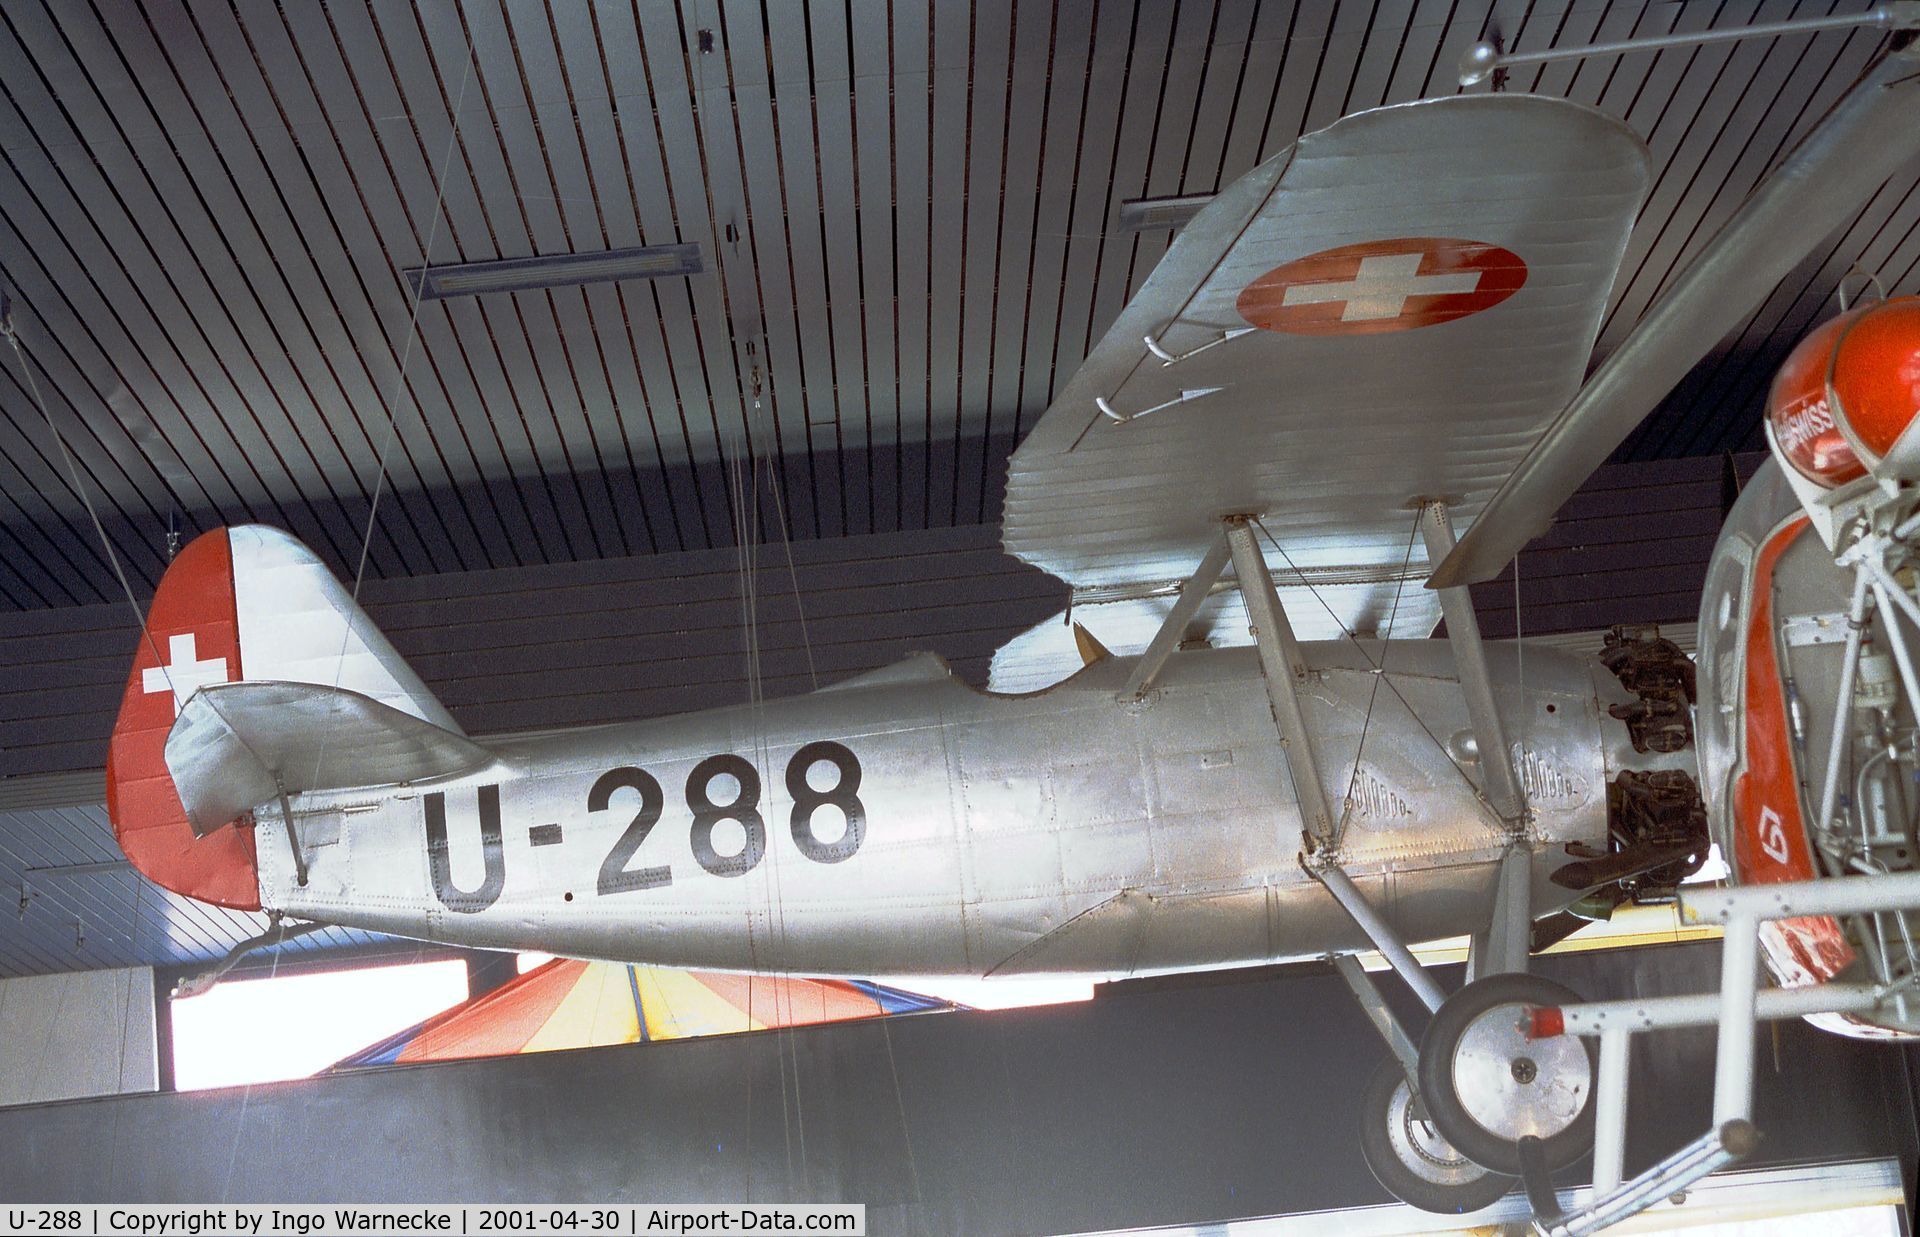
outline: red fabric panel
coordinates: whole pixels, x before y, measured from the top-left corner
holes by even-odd
[[[425,1025],[397,1058],[401,1063],[517,1054],[540,1029],[582,978],[589,964],[581,960],[556,959],[520,976],[497,989],[452,1010]]]
[[[835,981],[746,975],[701,971],[688,974],[741,1010],[745,1010],[751,1019],[767,1027],[798,1026],[874,1016],[884,1012],[873,998],[853,986]]]

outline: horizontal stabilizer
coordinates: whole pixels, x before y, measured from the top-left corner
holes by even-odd
[[[182,707],[165,743],[165,760],[196,835],[205,835],[280,794],[390,785],[458,776],[492,763],[493,755],[463,736],[353,691],[299,682],[243,681],[201,687]]]

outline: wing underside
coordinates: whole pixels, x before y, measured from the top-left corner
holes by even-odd
[[[1287,612],[1301,638],[1429,635],[1439,617],[1413,520],[1421,500],[1443,499],[1464,529],[1580,386],[1648,173],[1645,148],[1625,125],[1576,103],[1533,97],[1484,94],[1360,112],[1300,141],[1223,191],[1189,225],[1011,459],[1005,526],[1006,549],[1074,586],[1074,617],[1117,654],[1139,651],[1230,515],[1254,514]],[[996,688],[1033,687],[1073,669],[1072,644],[1041,626],[1002,650],[993,667]],[[1206,605],[1189,634],[1218,643],[1245,642],[1244,612],[1234,595]]]

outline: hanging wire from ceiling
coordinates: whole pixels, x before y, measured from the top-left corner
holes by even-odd
[[[376,475],[350,592],[352,603],[357,608],[382,498],[387,482],[391,452],[397,438],[398,406],[407,389],[407,371],[419,337],[418,326],[426,280],[410,284],[408,320],[390,395],[384,404],[385,428],[377,462]],[[463,62],[461,79],[448,120],[448,137],[434,182],[435,193],[427,236],[422,249],[422,266],[430,266],[444,212],[445,192],[454,152],[458,148],[463,105],[476,70],[471,38],[463,21],[461,25]],[[350,614],[343,625],[340,651],[335,660],[333,690],[339,690],[356,626]],[[324,725],[315,745],[315,774],[323,767],[327,749],[339,722]],[[290,812],[285,824],[291,842],[294,835],[294,823]]]

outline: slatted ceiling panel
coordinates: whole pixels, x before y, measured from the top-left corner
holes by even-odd
[[[1173,5],[1145,4],[1135,10],[1124,85],[1114,99],[1119,124],[1109,176],[1114,198],[1124,200],[1146,196],[1145,188],[1177,11]],[[1145,274],[1134,261],[1144,234],[1108,233],[1101,238],[1099,271],[1094,283],[1087,351],[1137,289]],[[1112,218],[1110,203],[1102,225]]]
[[[1260,159],[1259,145],[1266,127],[1266,118],[1276,90],[1276,81],[1286,49],[1285,32],[1292,15],[1292,7],[1270,4],[1255,6],[1243,47],[1224,126],[1211,120],[1221,114],[1217,110],[1208,112],[1209,121],[1198,127],[1218,133],[1219,157],[1213,161],[1193,160],[1187,176],[1188,193],[1212,193],[1224,187],[1224,171],[1231,167],[1252,168]]]
[[[208,195],[220,198],[224,173],[202,174],[194,165],[201,143],[167,133],[168,123],[196,123],[190,116],[161,113],[140,83],[129,77],[124,47],[90,17],[63,5],[56,15],[72,29],[57,29],[53,21],[21,22],[18,28],[28,54],[86,133],[88,148],[54,156],[70,173],[80,161],[97,159],[124,198],[123,230],[136,230],[151,242],[153,259],[203,333],[203,344],[219,373],[200,373],[240,436],[242,449],[261,462],[269,488],[306,481],[319,501],[328,535],[342,547],[355,544],[354,515],[364,515],[366,491],[353,468],[362,463],[370,485],[372,450],[364,441],[355,444],[350,424],[320,431],[306,374],[293,363],[297,351],[309,345],[286,306],[291,297],[250,239],[246,214],[216,223]],[[410,542],[417,563],[417,533],[403,517],[384,530],[375,550],[383,570],[406,569]],[[151,152],[170,148],[176,158],[155,158]],[[80,200],[91,209],[95,204],[83,190]]]
[[[1077,17],[1084,24],[1089,10],[1085,4],[1061,13],[1049,0],[1028,0],[1014,8],[1003,157],[1000,221],[996,245],[998,257],[992,290],[992,337],[988,387],[984,402],[988,437],[1012,433],[1020,414],[1029,333],[1041,327],[1037,319],[1052,319],[1035,290],[1042,287],[1035,270],[1038,242],[1036,219],[1042,192],[1043,148],[1050,133],[1059,141],[1071,141],[1072,128],[1051,129],[1053,86],[1077,98],[1079,83],[1071,80],[1084,66],[1052,61],[1060,21]],[[994,461],[990,450],[982,463],[982,512],[989,510],[985,494],[991,483]],[[1032,115],[1019,115],[1020,100],[1031,101]]]
[[[1018,343],[1000,372],[1011,384],[996,387],[994,398],[1005,428],[1016,442],[1026,432],[1028,411],[1040,409],[1053,385],[1053,366],[1058,332],[1081,128],[1086,107],[1093,25],[1092,4],[1056,6],[1049,31],[1054,53],[1046,83],[1044,112],[1036,113],[1032,125],[1037,141],[1031,177],[1031,211],[1023,201],[1027,237],[1025,285],[1010,288],[1003,274],[1001,295],[1025,298],[1002,316],[1018,316]]]
[[[1394,55],[1362,54],[1346,77],[1345,86],[1339,100],[1338,114],[1347,114],[1357,109],[1375,105],[1384,98],[1393,68]],[[1401,43],[1411,7],[1410,0],[1370,0],[1365,7],[1366,23],[1358,35],[1358,46],[1363,49],[1380,42],[1397,48]]]
[[[552,307],[543,293],[456,300],[420,309],[422,321],[445,315],[482,405],[516,473],[526,476],[535,559],[576,554],[592,533],[567,521],[586,511],[581,488],[566,476],[567,462],[547,384],[558,380],[551,322]],[[533,252],[521,206],[493,126],[483,76],[469,58],[464,27],[444,12],[435,20],[423,10],[417,27],[409,14],[383,24],[383,32],[408,58],[417,77],[401,71],[413,107],[425,110],[432,123],[423,133],[422,165],[445,171],[446,246],[435,240],[433,262],[526,256]],[[538,356],[528,337],[527,313],[548,319]],[[431,203],[412,220],[416,233],[422,220],[433,227]],[[458,114],[457,133],[445,129],[448,115]]]
[[[1049,394],[1085,359],[1092,338],[1091,299],[1085,293],[1093,289],[1104,235],[1114,204],[1094,188],[1112,162],[1117,138],[1118,104],[1125,80],[1131,27],[1130,14],[1117,5],[1104,5],[1095,10],[1083,105],[1074,120],[1075,147],[1068,214],[1044,218],[1039,225],[1045,230],[1049,219],[1064,220],[1065,270],[1056,292],[1058,304],[1051,372],[1040,379]],[[1047,400],[1043,399],[1024,410],[1029,422],[1044,410]],[[1036,287],[1035,295],[1044,299],[1049,289]]]
[[[126,68],[132,83],[169,134],[183,173],[200,196],[241,276],[259,291],[269,343],[261,349],[263,372],[285,403],[287,418],[315,454],[329,490],[363,500],[377,470],[378,438],[384,431],[383,405],[331,299],[329,278],[316,268],[309,249],[277,194],[242,196],[236,186],[264,181],[265,170],[207,56],[208,50],[182,12],[164,4],[143,21],[139,10],[123,5],[107,12],[115,46],[94,48],[83,60],[91,79],[101,84],[108,55]],[[416,570],[459,560],[436,559],[431,548],[445,544],[452,531],[421,497],[429,478],[403,459],[395,474],[396,508],[401,515],[391,531]],[[81,29],[80,45],[103,42],[96,27]],[[287,366],[272,368],[277,353],[287,357]],[[175,36],[162,46],[162,30]],[[205,243],[195,242],[204,262]]]
[[[991,422],[990,387],[992,374],[994,290],[1000,255],[1000,229],[1006,185],[1003,161],[1009,116],[1007,94],[1010,74],[1013,4],[974,6],[966,16],[971,49],[967,97],[962,213],[959,315],[954,325],[959,342],[956,423],[975,418]],[[987,461],[981,440],[965,436],[956,442],[951,520],[958,524],[978,521]],[[935,23],[948,20],[944,10]]]
[[[1878,41],[1868,36],[1843,42],[1834,58],[1812,56],[1816,43],[1811,39],[1783,40],[1763,51],[1741,94],[1772,99],[1759,127],[1735,129],[1737,98],[1724,99],[1717,108],[1713,139],[1687,180],[1685,194],[1653,240],[1651,251],[1634,272],[1635,283],[1644,284],[1647,301],[1661,293],[1673,276],[1675,255],[1689,254],[1719,230],[1766,171],[1837,96],[1837,90],[1824,97],[1816,88],[1822,82],[1846,82],[1863,67]],[[1758,140],[1776,118],[1778,131],[1768,135],[1771,140]]]
[[[924,504],[925,520],[930,527],[954,524],[957,512],[956,453],[953,446],[963,421],[959,397],[961,377],[960,322],[965,246],[969,93],[972,87],[971,6],[962,0],[937,0],[932,7],[928,49],[930,72],[928,147],[929,151],[927,256],[929,295],[928,322],[928,481]]]
[[[556,164],[565,183],[563,209],[581,219],[575,233],[585,232],[610,248],[627,248],[643,243],[606,73],[595,34],[592,8],[564,6],[540,17],[551,19],[552,54],[543,39],[528,39],[529,54],[542,58],[544,84],[535,96],[544,115],[562,114],[556,121],[542,120],[543,132],[570,125],[574,140],[562,143]],[[634,296],[652,300],[647,290],[601,283],[584,289],[591,319],[601,326],[593,339],[580,342],[591,355],[589,421],[612,438],[602,449],[615,463],[610,479],[627,543],[650,554],[683,547],[669,497],[657,486],[641,486],[642,463],[665,472],[658,425],[652,422],[639,350],[634,339]],[[517,25],[526,19],[518,8],[512,13]],[[651,381],[665,386],[657,372]]]
[[[9,252],[10,271],[47,262],[51,282],[81,292],[104,281],[110,304],[138,316],[148,291],[160,299],[163,312],[187,316],[136,231],[113,216],[116,202],[70,131],[54,117],[32,141],[24,141],[7,154],[10,172],[35,179],[44,189],[37,199],[20,192],[19,182],[10,181],[0,193],[1,207],[21,244]],[[67,437],[95,492],[111,508],[134,511],[174,496],[146,494],[141,502],[121,504],[111,468],[103,469],[92,433],[74,433],[69,426]],[[54,110],[44,82],[13,43],[0,48],[0,64],[6,65],[8,104]],[[39,451],[33,437],[47,433],[29,399],[16,387],[8,408],[11,435],[0,447],[18,466]],[[135,283],[114,269],[111,242],[95,246],[94,225],[82,201],[96,203],[106,212],[114,238],[132,240],[119,249],[130,258]],[[189,379],[166,389],[201,397],[194,423],[212,438],[233,428],[215,414]],[[171,359],[167,349],[135,346],[127,354],[154,362],[165,370]],[[50,406],[60,418],[71,390],[43,381]],[[109,427],[100,422],[100,404],[81,398],[90,405],[86,422],[104,433]],[[49,159],[49,141],[53,150],[81,154],[62,168]],[[24,327],[26,341],[32,346],[48,324],[43,320],[38,331]],[[111,330],[113,314],[101,314],[91,320]],[[63,511],[80,512],[77,496],[62,502]],[[261,498],[267,486],[256,477],[251,496]],[[41,494],[60,493],[62,484],[37,486]],[[56,357],[59,349],[44,346],[35,350]],[[134,571],[146,571],[148,564],[135,557]],[[43,293],[37,298],[55,308],[58,303]],[[71,332],[67,337],[85,340],[85,332]],[[83,515],[73,522],[76,531],[85,524]],[[322,534],[308,524],[310,537]],[[157,387],[150,395],[164,397]],[[59,379],[57,370],[45,377]]]
[[[898,363],[896,257],[893,231],[898,214],[893,191],[893,153],[898,141],[894,127],[891,30],[866,28],[861,15],[855,15],[855,25],[849,32],[852,81],[852,141],[857,143],[859,258],[863,338],[866,361],[865,379],[854,395],[865,403],[870,442],[894,449],[888,457],[868,457],[874,532],[898,531],[903,525],[904,488],[897,447],[904,437]]]
[[[730,5],[725,34],[741,140],[751,150],[774,152],[774,157],[744,160],[748,211],[757,222],[748,239],[748,261],[758,280],[755,294],[765,387],[763,406],[771,412],[793,524],[802,536],[818,537],[841,510],[836,477],[829,500],[819,486],[821,466],[832,445],[824,439],[837,414],[828,348],[803,346],[814,325],[827,322],[826,267],[822,243],[819,188],[811,174],[815,164],[812,127],[808,119],[807,35],[797,12],[759,12],[752,5]],[[760,23],[781,22],[778,35]],[[823,435],[817,451],[815,433]]]
[[[188,530],[252,515],[289,525],[337,562],[354,560],[390,400],[400,418],[370,571],[378,575],[716,547],[734,539],[721,452],[731,436],[754,462],[777,457],[788,519],[803,536],[992,520],[1006,451],[1163,251],[1167,236],[1112,231],[1120,199],[1215,188],[1342,111],[1453,90],[1452,66],[1491,18],[1520,49],[1857,7],[1848,0],[1679,5],[1668,0],[1377,0],[1337,5],[1101,2],[863,10],[828,2],[764,7],[738,0],[604,7],[536,3],[238,6],[215,0],[115,0],[101,8],[18,4],[0,15],[0,270],[45,336],[46,385],[137,580],[151,582],[169,512]],[[1522,69],[1512,84],[1599,102],[1650,134],[1662,167],[1660,191],[1623,274],[1603,353],[1870,56],[1879,36],[1835,33]],[[1837,273],[1858,259],[1913,285],[1911,176],[1808,267],[1805,293],[1787,287],[1621,453],[1639,459],[1751,442],[1760,389],[1785,346],[1822,313]],[[0,479],[9,488],[0,606],[64,605],[113,595],[84,516],[30,431],[43,429],[13,377],[0,385]],[[422,263],[430,234],[436,262],[690,239],[708,251],[707,275],[428,305],[400,381],[411,299],[399,270]],[[461,117],[440,209],[434,193],[456,106]],[[763,369],[758,413],[742,401],[754,365]]]
[[[331,38],[309,37],[306,57],[296,55],[287,29],[271,9],[253,8],[244,31],[226,7],[202,2],[202,28],[227,30],[234,54],[216,56],[245,116],[287,115],[292,128],[261,122],[253,128],[306,239],[332,272],[333,295],[344,298],[370,364],[377,392],[395,392],[411,314],[411,290],[399,279],[399,269],[426,261],[421,247],[432,233],[436,252],[452,252],[454,231],[437,213],[431,198],[409,204],[394,179],[431,186],[430,168],[438,168],[419,132],[405,122],[404,107],[367,13],[340,10]],[[459,499],[451,505],[485,546],[485,561],[506,566],[519,560],[521,544],[536,545],[496,427],[463,425],[456,409],[482,407],[444,316],[430,313],[419,322],[420,342],[408,356],[404,403],[396,412],[404,429],[415,415],[428,425],[442,469]],[[329,203],[319,188],[325,184],[353,184],[356,200]],[[390,142],[376,139],[373,126],[379,116],[398,118]],[[320,19],[320,9],[296,9],[284,15],[295,23]],[[328,84],[326,110],[311,88],[315,81]],[[449,175],[449,201],[465,182]]]
[[[1134,196],[1155,197],[1176,195],[1184,191],[1184,168],[1194,146],[1194,115],[1197,95],[1205,72],[1214,59],[1210,49],[1213,23],[1218,19],[1218,6],[1199,3],[1177,6],[1164,52],[1164,71],[1158,83],[1158,103],[1153,109],[1144,173]],[[1128,297],[1134,296],[1166,250],[1170,234],[1158,228],[1135,236],[1127,276]]]
[[[312,187],[282,126],[268,122],[249,130],[244,116],[276,117],[279,108],[251,69],[252,55],[230,13],[203,4],[192,15],[172,5],[156,9],[147,24],[130,5],[117,10],[116,27],[133,33],[146,25],[153,41],[136,46],[130,61],[164,84],[168,76],[186,91],[211,140],[212,154],[238,185],[273,183],[276,193],[251,195],[247,203],[265,240],[269,262],[285,274],[302,317],[317,337],[320,356],[339,390],[320,407],[348,416],[360,441],[385,432],[382,411],[394,389],[391,352],[365,301],[364,275],[340,245],[337,227]],[[425,518],[431,546],[449,537],[458,551],[452,562],[463,561],[475,543],[473,530],[437,511]],[[443,458],[438,472],[404,466],[396,482],[403,506],[419,512],[419,489],[448,481]],[[478,475],[471,467],[450,477],[464,482]],[[223,62],[233,67],[224,80],[214,64]],[[374,447],[361,467],[371,477]],[[432,561],[446,565],[450,559],[434,553]],[[208,184],[220,183],[210,171],[203,179]]]
[[[865,533],[874,529],[874,497],[871,477],[862,454],[874,438],[871,426],[873,407],[867,396],[868,352],[862,296],[862,245],[858,178],[860,169],[852,113],[852,68],[848,9],[838,4],[807,5],[807,47],[811,61],[813,121],[818,143],[821,225],[825,245],[836,422],[836,447],[841,453],[846,532]]]
[[[475,106],[462,113],[461,146],[500,257],[571,251],[543,158],[542,140],[530,113],[515,50],[497,7],[459,11],[423,9],[429,42],[444,75],[454,69]],[[506,378],[505,390],[517,407],[548,481],[569,558],[605,554],[612,514],[606,490],[581,479],[593,466],[593,444],[587,440],[572,367],[559,335],[569,326],[588,333],[577,287],[479,299]],[[473,68],[469,82],[465,61],[470,43]],[[569,140],[565,132],[555,132],[551,145]]]
[[[664,187],[679,241],[699,244],[709,264],[706,274],[686,280],[679,291],[687,298],[694,328],[683,333],[691,348],[684,355],[675,347],[677,395],[686,413],[683,423],[696,458],[714,458],[714,446],[746,432],[728,338],[729,324],[720,276],[723,263],[738,256],[738,245],[719,246],[726,222],[740,222],[720,214],[729,207],[739,212],[737,154],[729,161],[725,145],[715,141],[710,151],[704,124],[716,123],[709,112],[696,111],[696,103],[725,107],[724,73],[716,96],[704,93],[697,100],[686,48],[695,36],[667,5],[636,5],[641,57],[646,69],[646,92],[633,101],[651,100],[658,152],[664,156]],[[709,544],[725,544],[733,533],[727,511],[702,507]]]
[[[13,568],[30,575],[34,592],[55,598],[64,594],[81,603],[104,598],[112,576],[95,540],[91,546],[65,518],[63,499],[78,508],[81,500],[71,487],[45,424],[23,417],[0,427],[0,431],[14,431],[0,456],[0,495],[4,495],[9,530],[30,553],[11,560]],[[15,365],[7,365],[8,377],[0,386],[11,398],[10,407],[23,413],[33,410]],[[113,511],[104,516],[110,536],[126,531]]]
[[[1238,35],[1239,47],[1223,46],[1210,56],[1220,64],[1208,66],[1210,83],[1218,72],[1219,90],[1211,86],[1195,121],[1194,141],[1205,146],[1209,156],[1189,158],[1183,192],[1198,193],[1216,192],[1228,183],[1228,169],[1250,168],[1259,162],[1280,72],[1288,47],[1288,30],[1297,16],[1295,5],[1262,4],[1253,9],[1244,23],[1238,22],[1230,6],[1222,18]]]
[[[0,273],[39,313],[43,330],[25,337],[44,373],[43,393],[84,467],[101,456],[92,418],[75,415],[67,392],[78,391],[91,410],[118,405],[130,438],[144,445],[147,465],[159,476],[160,486],[142,493],[138,505],[148,504],[160,493],[190,508],[209,502],[211,494],[238,505],[238,493],[227,479],[227,466],[208,453],[173,401],[169,399],[110,309],[106,292],[91,279],[66,283],[54,281],[35,241],[49,237],[47,218],[33,210],[23,211],[27,221],[17,222],[9,204],[0,205],[0,244],[5,247]],[[15,398],[7,400],[8,418],[26,440],[26,452],[8,452],[16,458],[43,444],[46,453],[58,452],[29,394],[16,360],[9,355],[8,374]],[[65,485],[55,487],[67,502],[78,503],[77,496]],[[63,257],[57,245],[48,246],[48,258]]]
[[[22,341],[37,366],[34,378],[90,492],[104,496],[116,494],[129,497],[129,505],[146,516],[153,496],[168,493],[167,473],[178,475],[179,466],[171,461],[144,469],[135,464],[134,476],[102,446],[102,437],[114,441],[112,426],[78,414],[66,393],[77,389],[86,393],[81,399],[91,410],[102,407],[97,401],[125,392],[98,343],[78,329],[56,336],[48,332],[72,325],[74,311],[31,258],[19,257],[0,265],[0,274],[22,295],[48,305],[52,316],[37,330],[22,329]],[[12,473],[5,487],[15,505],[50,517],[33,523],[58,540],[70,543],[77,528],[60,537],[60,520],[48,503],[78,511],[80,500],[44,418],[31,399],[27,377],[10,349],[5,358],[7,405],[0,462]],[[9,220],[0,212],[0,241],[12,241],[11,255],[30,253]],[[157,480],[143,491],[133,491],[136,481],[159,473]],[[139,408],[129,408],[126,418],[138,426]],[[158,443],[155,459],[165,459],[166,445]]]
[[[1303,111],[1293,127],[1294,134],[1313,131],[1329,125],[1350,110],[1348,102],[1353,82],[1362,65],[1372,27],[1371,17],[1378,0],[1369,0],[1368,4],[1331,6],[1333,10],[1323,27]]]
[[[1473,17],[1459,4],[1441,12],[1420,4],[1415,7],[1402,37],[1403,44],[1398,64],[1388,87],[1387,99],[1394,101],[1417,99],[1434,93],[1434,81],[1447,81],[1442,69],[1450,69],[1480,33],[1479,25],[1467,28]]]
[[[1663,274],[1682,252],[1691,234],[1687,226],[1685,205],[1703,156],[1727,151],[1715,117],[1756,86],[1755,73],[1765,62],[1789,63],[1777,41],[1752,41],[1679,50],[1655,67],[1638,91],[1625,117],[1646,139],[1653,159],[1654,181],[1642,216],[1654,226],[1637,229],[1630,247],[1627,273],[1610,310],[1603,332],[1637,321],[1654,298]],[[1683,18],[1675,29],[1693,29],[1704,23]],[[1776,87],[1754,98],[1776,99]],[[1776,17],[1785,15],[1791,6],[1780,6]]]
[[[510,32],[480,20],[471,24],[488,30],[488,46],[498,55],[498,40],[508,35],[520,82],[502,81],[495,91],[513,93],[511,113],[521,119],[520,140],[512,143],[514,171],[523,197],[546,198],[557,221],[565,251],[586,252],[609,246],[601,220],[602,206],[589,177],[572,94],[561,67],[554,29],[545,6],[510,5]],[[616,415],[611,375],[600,340],[618,337],[623,319],[615,286],[600,284],[549,293],[559,328],[558,342],[569,382],[561,384],[557,398],[576,419],[595,478],[587,493],[590,504],[604,504],[611,516],[596,541],[600,553],[627,554],[657,550],[657,539],[626,460],[626,437]],[[544,236],[536,232],[537,251],[546,252],[556,220],[548,217]],[[572,465],[578,469],[580,446],[575,446]],[[476,43],[475,55],[492,59]]]
[[[893,128],[891,180],[893,262],[896,282],[892,305],[903,445],[895,458],[899,487],[898,510],[901,528],[925,525],[931,488],[928,442],[934,437],[928,375],[930,280],[929,266],[930,151],[932,73],[929,8],[925,5],[903,5],[890,11],[890,92]]]
[[[605,106],[608,125],[593,128],[600,140],[593,144],[596,193],[606,196],[608,231],[623,245],[688,241],[678,226],[662,153],[661,120],[653,108],[646,64],[633,14],[622,7],[575,6],[558,14],[577,110]],[[620,335],[631,348],[641,383],[621,394],[631,433],[645,423],[638,455],[651,458],[665,476],[652,488],[641,479],[642,488],[664,496],[676,550],[714,543],[713,518],[724,519],[724,507],[707,503],[712,462],[701,463],[691,450],[692,430],[704,403],[699,393],[700,359],[688,286],[675,281],[620,286],[620,297],[625,317]],[[622,205],[622,191],[631,199],[631,210]],[[603,87],[593,86],[596,64]],[[591,30],[581,27],[591,15]]]

